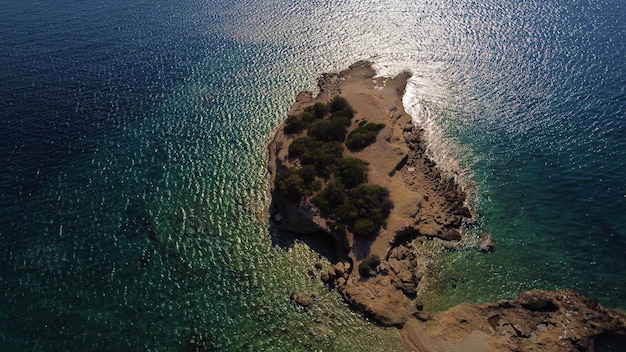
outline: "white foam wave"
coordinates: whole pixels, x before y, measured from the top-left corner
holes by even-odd
[[[423,138],[425,138],[427,156],[436,163],[439,168],[446,176],[454,178],[457,183],[467,195],[466,206],[473,211],[477,204],[477,187],[474,181],[472,172],[469,166],[461,162],[465,159],[462,154],[467,152],[467,147],[461,146],[459,142],[448,135],[446,131],[445,100],[444,89],[422,77],[414,75],[408,80],[403,99],[404,110],[412,117],[413,124],[423,131]]]

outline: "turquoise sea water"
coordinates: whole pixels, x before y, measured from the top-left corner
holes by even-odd
[[[489,256],[471,252],[449,253],[442,295],[427,302],[435,310],[465,301],[477,302],[514,297],[525,288],[574,288],[609,306],[626,307],[626,278],[621,271],[626,255],[626,115],[626,9],[620,1],[333,1],[185,1],[129,1],[125,2],[37,1],[0,1],[0,293],[0,342],[7,351],[96,350],[279,350],[398,350],[396,330],[378,328],[344,306],[338,295],[307,274],[319,257],[302,245],[277,245],[278,234],[267,223],[268,192],[265,145],[299,90],[314,89],[316,78],[323,72],[339,70],[360,59],[371,59],[384,76],[410,69],[414,74],[403,102],[418,124],[427,129],[432,156],[473,188],[481,215],[480,231],[491,231],[498,248]],[[310,312],[299,312],[288,299],[291,292],[306,295],[316,292],[318,299]]]

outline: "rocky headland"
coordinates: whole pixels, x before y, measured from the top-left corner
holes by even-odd
[[[550,292],[535,290],[522,293],[516,300],[506,300],[478,305],[462,304],[436,314],[419,313],[405,324],[401,334],[408,351],[467,351],[522,351],[526,352],[541,351],[622,351],[626,341],[626,317],[623,313],[607,308],[575,291],[567,289]]]
[[[278,228],[308,237],[335,265],[325,271],[317,268],[321,280],[338,290],[349,304],[381,324],[400,328],[407,351],[485,351],[494,350],[544,351],[591,350],[599,337],[626,335],[626,317],[619,312],[605,308],[573,291],[544,292],[536,291],[525,293],[516,300],[477,305],[464,304],[433,315],[422,312],[421,293],[429,289],[430,273],[427,263],[429,254],[424,252],[424,242],[435,243],[446,249],[462,248],[487,252],[494,249],[493,237],[483,233],[478,240],[468,241],[464,228],[476,219],[466,195],[452,176],[443,173],[427,155],[421,130],[414,125],[402,106],[402,97],[410,74],[406,72],[392,78],[376,77],[370,62],[358,62],[345,71],[324,75],[318,80],[319,93],[305,92],[299,94],[289,112],[287,122],[281,126],[268,146],[268,163],[272,195],[271,218]],[[322,129],[343,120],[346,135],[366,129],[377,132],[369,143],[354,147],[340,134],[338,138],[333,137],[334,131]],[[362,181],[366,186],[355,186],[337,176],[344,164],[336,164],[336,159],[351,160],[351,165],[367,165]],[[369,198],[368,210],[364,212],[350,202],[361,204],[365,198],[357,198],[359,192],[374,188],[379,198]],[[326,168],[318,162],[321,157],[307,155],[302,147],[315,145],[334,167]],[[322,144],[310,135],[335,144]],[[344,179],[356,174],[343,171]]]

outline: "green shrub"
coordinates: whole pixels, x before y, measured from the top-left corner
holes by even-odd
[[[290,134],[294,133],[298,133],[303,130],[305,126],[299,117],[300,116],[290,116],[285,120],[284,132]]]
[[[312,165],[305,165],[297,169],[298,174],[300,175],[304,182],[307,186],[307,188],[315,181],[316,175],[316,171],[314,166]]]
[[[381,186],[366,184],[360,184],[346,192],[344,188],[345,186],[341,179],[337,177],[333,177],[323,189],[315,194],[311,199],[312,202],[336,221],[346,224],[356,236],[367,237],[375,234],[385,222],[392,208],[392,204],[389,198],[388,190]]]
[[[357,158],[344,158],[339,161],[337,167],[336,175],[341,178],[344,184],[348,188],[352,188],[358,185],[367,181],[367,175],[369,167],[367,162]]]
[[[300,158],[303,165],[314,165],[318,175],[325,177],[329,176],[339,160],[341,160],[344,149],[343,143],[332,141],[333,142],[320,143],[319,148],[307,150]]]
[[[293,202],[298,202],[303,196],[307,196],[317,191],[321,188],[321,183],[316,177],[316,171],[313,165],[306,165],[299,168],[286,168],[277,173],[275,183],[277,192],[287,199]]]
[[[298,115],[300,119],[306,128],[313,122],[318,120],[319,118],[313,113],[308,111],[304,111]]]
[[[359,274],[363,277],[367,277],[371,276],[371,273],[375,271],[376,267],[380,264],[380,259],[377,255],[373,254],[363,260],[359,265]]]
[[[346,201],[335,209],[335,217],[339,220],[345,223],[350,225],[354,223],[355,219],[359,218],[358,217],[358,211],[346,198]]]
[[[350,106],[346,99],[344,97],[340,96],[336,96],[331,99],[331,100],[329,104],[329,108],[331,113],[344,110]]]
[[[348,202],[356,209],[357,217],[349,219],[354,222],[358,219],[368,219],[373,222],[378,227],[382,225],[388,217],[393,205],[389,197],[389,193],[387,189],[378,185],[366,184],[361,184],[348,191]]]
[[[332,169],[334,169],[338,161],[342,159],[344,148],[343,144],[336,141],[322,142],[310,136],[306,136],[295,139],[289,146],[289,157],[300,159],[302,165],[313,165],[319,175],[326,176],[330,175]]]
[[[313,105],[306,108],[305,107],[305,111],[312,113],[317,119],[322,119],[327,115],[329,114],[329,107],[325,104],[318,102]]]
[[[314,193],[318,191],[322,188],[323,185],[322,182],[318,179],[317,178],[311,182],[307,187],[310,193]]]
[[[326,119],[322,120],[318,120],[312,123],[309,127],[307,134],[321,141],[338,141],[342,142],[346,136],[346,127],[343,121],[335,119]]]
[[[385,222],[392,208],[392,204],[389,198],[388,190],[381,186],[366,184],[360,184],[346,192],[341,188],[345,185],[341,184],[339,178],[333,178],[327,187],[315,195],[312,200],[321,210],[329,214],[337,221],[348,225],[349,229],[358,237],[368,237],[377,233],[379,229]]]
[[[289,152],[289,157],[296,158],[301,158],[305,154],[309,152],[319,150],[321,147],[321,142],[313,138],[308,136],[304,136],[296,139],[290,144],[288,152]]]
[[[324,117],[323,116],[319,117],[315,112],[306,110],[298,115],[293,115],[288,117],[285,122],[284,132],[292,134],[294,133],[298,133],[305,129],[309,128],[312,123]]]
[[[386,125],[381,123],[379,124],[371,123],[367,123],[363,125],[358,128],[366,131],[377,132],[384,128],[385,126]]]
[[[346,234],[346,225],[342,223],[333,221],[329,221],[327,224],[331,230],[332,231],[340,235],[345,236]]]
[[[355,151],[361,150],[371,144],[375,141],[376,135],[372,133],[358,133],[358,134],[353,131],[348,136],[346,141],[346,145],[350,150]]]
[[[341,205],[345,202],[346,196],[345,192],[345,188],[343,184],[340,179],[336,178],[331,178],[325,188],[324,188],[313,196],[311,200],[318,208],[324,212],[329,213],[333,213],[337,207]]]
[[[302,197],[305,193],[305,184],[302,178],[295,169],[284,169],[277,173],[275,183],[277,192],[285,198],[293,202],[298,202]]]
[[[276,191],[289,201],[298,202],[304,197],[315,193],[311,200],[319,209],[328,214],[330,228],[338,234],[345,234],[347,226],[356,236],[365,237],[374,235],[385,222],[393,206],[389,198],[388,190],[380,186],[366,184],[369,167],[367,162],[356,158],[343,158],[344,145],[340,142],[346,139],[346,127],[351,125],[354,112],[345,98],[337,96],[328,104],[317,103],[307,108],[301,114],[287,118],[284,132],[295,133],[307,129],[307,136],[295,139],[289,146],[289,157],[299,159],[301,167],[281,170],[276,176],[275,185]],[[362,148],[375,141],[377,134],[385,125],[361,121],[358,128],[348,135],[346,143],[352,150]],[[322,187],[322,179],[328,179],[326,186]]]
[[[359,127],[353,131],[347,136],[346,145],[349,149],[354,150],[359,150],[364,148],[375,142],[378,132],[386,126],[383,124],[368,123],[364,125]]]
[[[346,128],[350,126],[352,122],[351,117],[347,116],[341,112],[336,112],[338,113],[334,113],[326,119],[342,125],[346,127]]]
[[[341,96],[336,96],[330,101],[329,105],[330,113],[333,114],[333,113],[342,112],[343,114],[351,119],[354,115],[354,111],[345,98]]]
[[[378,227],[374,223],[374,222],[368,219],[359,219],[355,222],[352,233],[353,232],[355,236],[362,237],[369,237],[373,235],[378,231]]]

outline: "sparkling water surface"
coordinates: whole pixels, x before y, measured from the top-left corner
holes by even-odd
[[[396,330],[379,328],[345,306],[340,297],[307,273],[320,258],[303,244],[279,245],[266,217],[269,204],[265,146],[299,90],[313,89],[320,73],[343,69],[357,60],[370,59],[383,76],[409,70],[414,73],[404,98],[405,107],[427,132],[431,155],[473,193],[482,218],[473,232],[490,231],[496,239],[496,252],[487,255],[469,251],[446,254],[439,293],[426,299],[427,310],[439,310],[464,301],[477,302],[513,297],[528,288],[574,288],[609,306],[626,307],[626,279],[620,270],[626,256],[626,166],[626,49],[626,13],[620,1],[366,1],[176,2],[131,0],[127,2],[31,1],[0,1],[0,238],[0,287],[2,294],[0,333],[3,351],[163,350],[286,350],[401,350]],[[311,312],[299,312],[288,299],[291,293],[318,296]]]

